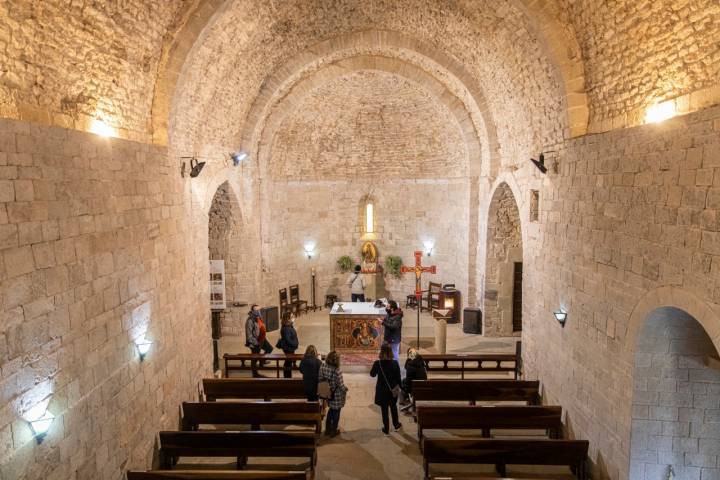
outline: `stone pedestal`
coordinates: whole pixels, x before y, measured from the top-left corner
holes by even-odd
[[[435,319],[434,329],[435,337],[435,347],[438,354],[446,354],[447,332],[447,321],[444,317],[440,317]]]

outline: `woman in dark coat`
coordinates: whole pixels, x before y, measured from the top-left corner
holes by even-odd
[[[401,374],[399,364],[393,357],[393,352],[389,344],[383,344],[380,351],[379,359],[374,362],[370,373],[371,377],[378,377],[375,392],[375,404],[379,406],[381,410],[383,423],[382,432],[387,435],[389,432],[389,420],[388,409],[392,415],[393,427],[398,431],[402,426],[398,419],[397,399],[393,394],[393,388],[401,384]]]
[[[299,345],[297,334],[294,325],[294,314],[290,312],[283,319],[281,331],[281,337],[276,345],[278,348],[282,349],[285,354],[294,354]],[[284,364],[283,373],[283,378],[292,378],[292,368],[295,361],[285,360]]]
[[[309,345],[306,350],[304,356],[299,365],[299,369],[303,377],[303,384],[304,392],[308,401],[318,401],[317,389],[319,378],[319,371],[321,366],[321,362],[316,349],[314,345]]]
[[[404,411],[411,407],[410,396],[412,392],[412,380],[427,380],[427,373],[424,361],[417,350],[411,347],[407,352],[407,359],[405,363],[405,369],[406,375],[402,382],[403,398],[402,404],[404,404],[402,410]]]

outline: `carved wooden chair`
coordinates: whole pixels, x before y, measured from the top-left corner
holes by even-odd
[[[308,312],[308,307],[306,300],[300,300],[299,285],[295,284],[290,286],[290,304],[296,313],[299,314],[302,312]]]
[[[281,318],[285,318],[286,312],[292,312],[294,308],[292,304],[288,302],[287,288],[283,288],[279,290],[279,296],[280,314]]]
[[[426,305],[420,305],[421,311],[431,311],[440,307],[440,291],[442,287],[441,283],[429,282],[428,290],[425,290],[426,296],[425,301]]]

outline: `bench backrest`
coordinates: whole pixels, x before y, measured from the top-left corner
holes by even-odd
[[[470,430],[475,429],[483,430],[496,429],[553,429],[557,432],[562,426],[561,415],[563,409],[559,406],[459,406],[418,406],[417,415],[419,435],[422,436],[422,431],[428,429],[443,429],[447,430],[456,429]]]
[[[222,471],[200,470],[158,470],[145,472],[133,471],[127,471],[127,480],[271,480],[306,480],[307,476],[306,472],[294,471]]]
[[[524,401],[532,405],[539,404],[540,397],[539,392],[539,381],[499,380],[464,380],[442,379],[433,379],[429,380],[413,380],[412,393],[415,401],[467,401],[471,402],[482,401]]]
[[[476,438],[460,439],[453,439],[425,438],[423,444],[423,454],[426,461],[430,463],[502,464],[533,465],[562,465],[575,466],[586,460],[589,444],[588,440],[564,440],[530,439],[505,440]]]
[[[164,456],[177,457],[185,456],[200,457],[237,457],[241,456],[252,457],[274,457],[313,456],[316,446],[315,434],[310,432],[251,431],[194,431],[190,432],[162,431],[159,435],[161,452]]]
[[[197,430],[201,424],[225,425],[259,425],[263,424],[284,425],[317,425],[321,419],[320,403],[316,402],[294,402],[211,402],[195,403],[183,402],[182,407],[182,429],[186,431]]]
[[[202,381],[204,397],[206,401],[214,401],[218,399],[302,399],[306,398],[304,392],[301,379],[257,379],[225,378],[219,379],[213,378],[209,378]]]

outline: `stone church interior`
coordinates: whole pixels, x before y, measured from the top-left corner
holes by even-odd
[[[720,1],[705,0],[5,0],[0,9],[0,480],[481,479],[719,480],[720,463]]]

